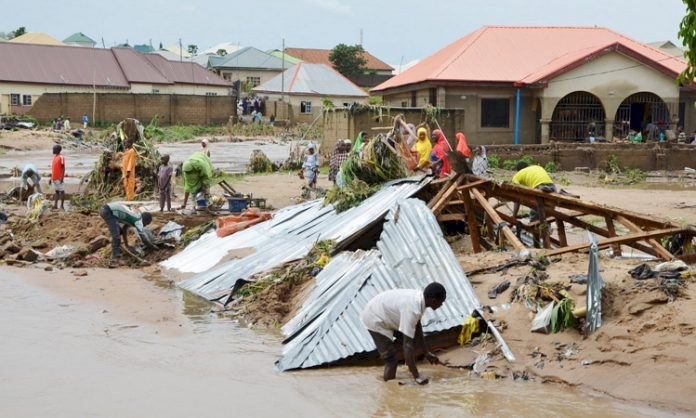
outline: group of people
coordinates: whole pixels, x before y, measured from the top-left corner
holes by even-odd
[[[48,182],[49,186],[52,186],[54,190],[54,198],[53,209],[64,209],[65,191],[64,185],[65,171],[65,157],[61,154],[62,150],[62,146],[57,144],[53,146],[53,158],[51,164],[51,177]],[[33,192],[43,193],[41,185],[41,177],[39,172],[34,164],[26,164],[21,171],[20,178],[22,185],[20,191],[20,196],[27,196]]]

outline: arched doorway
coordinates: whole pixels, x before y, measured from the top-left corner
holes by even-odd
[[[594,124],[595,136],[600,137],[604,136],[605,109],[598,97],[591,93],[583,91],[577,91],[569,94],[563,97],[558,103],[554,109],[549,127],[551,140],[564,141],[584,141],[588,134],[588,128],[590,124]]]
[[[629,134],[631,130],[637,132],[643,132],[644,139],[648,133],[649,123],[653,123],[658,131],[670,128],[672,110],[660,97],[653,93],[649,92],[640,92],[628,96],[618,107],[614,120],[614,136],[621,138],[626,138]],[[653,129],[651,135],[655,136]]]

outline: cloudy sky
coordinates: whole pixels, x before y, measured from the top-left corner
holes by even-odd
[[[60,40],[80,31],[108,48],[124,42],[132,44],[172,45],[181,42],[184,47],[194,43],[201,51],[219,43],[231,42],[264,50],[275,48],[280,49],[284,38],[286,47],[297,47],[330,49],[340,43],[352,45],[361,43],[366,50],[395,67],[424,58],[459,38],[485,25],[604,26],[643,42],[669,40],[681,46],[677,31],[686,9],[681,0],[581,0],[438,0],[424,1],[402,0],[218,0],[123,0],[116,1],[53,0],[25,0],[12,3],[11,9],[3,12],[1,32],[10,32],[24,25],[29,32],[44,32]]]

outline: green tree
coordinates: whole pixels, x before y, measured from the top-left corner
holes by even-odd
[[[696,0],[682,0],[686,6],[686,14],[680,23],[678,35],[681,39],[686,50],[684,54],[687,61],[687,66],[679,76],[679,82],[683,84],[685,80],[692,81],[696,76]]]
[[[218,55],[221,56],[225,56],[227,55],[227,51],[225,49],[221,48],[216,51],[217,56]]]
[[[26,28],[23,26],[17,29],[10,34],[10,39],[12,39],[18,37],[27,33]]]
[[[198,46],[194,44],[189,44],[187,48],[187,52],[192,56],[194,56],[196,55],[198,50]]]
[[[349,78],[365,73],[366,65],[367,61],[364,55],[365,51],[361,45],[350,46],[341,43],[333,48],[329,56],[329,59],[337,71]]]

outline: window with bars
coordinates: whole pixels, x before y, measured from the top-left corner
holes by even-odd
[[[10,104],[13,106],[19,106],[20,104],[20,95],[18,94],[10,94]]]

